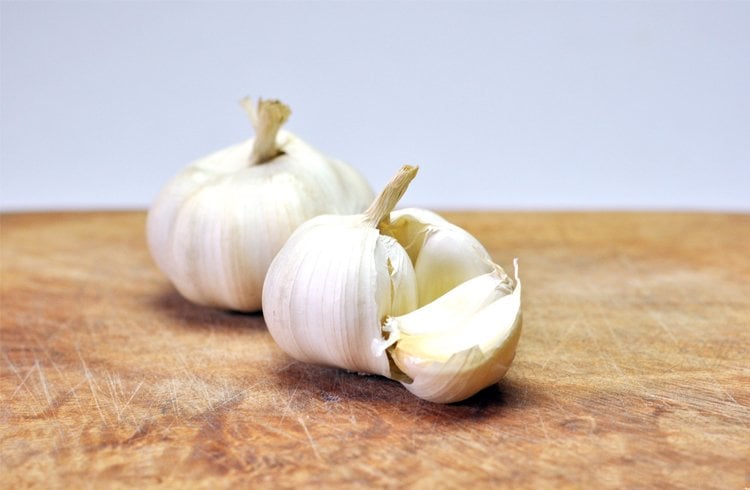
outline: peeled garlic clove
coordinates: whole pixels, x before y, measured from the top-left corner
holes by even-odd
[[[412,208],[391,212],[391,222],[383,232],[396,236],[400,243],[404,243],[413,261],[418,280],[419,298],[419,306],[427,304],[468,279],[493,270],[494,266],[488,253],[478,241],[466,231],[428,210]]]
[[[520,305],[521,286],[516,267],[516,287],[501,270],[479,276],[460,285],[432,303],[405,315],[388,319],[386,326],[398,339],[390,350],[390,354],[398,368],[413,381],[404,385],[408,390],[423,399],[444,403],[459,401],[500,380],[507,370],[514,356],[522,325]]]
[[[299,360],[387,376],[400,381],[417,396],[436,402],[458,401],[501,379],[512,360],[520,331],[520,281],[514,281],[498,266],[492,263],[486,250],[468,233],[428,211],[391,212],[418,169],[406,165],[363,215],[347,216],[321,216],[308,221],[296,231],[271,264],[264,286],[263,311],[270,333],[281,348]],[[436,298],[420,307],[424,299],[440,291]]]
[[[387,331],[410,336],[433,335],[444,333],[453,334],[464,323],[486,307],[500,299],[509,295],[514,291],[512,282],[500,267],[496,265],[494,271],[479,275],[462,283],[427,305],[400,316],[395,315],[387,318],[384,327]]]
[[[244,311],[260,310],[263,281],[270,262],[297,226],[312,217],[322,214],[351,214],[364,210],[374,195],[366,181],[352,167],[324,155],[291,133],[280,129],[290,114],[288,107],[278,101],[259,100],[257,104],[245,98],[242,102],[256,129],[255,138],[216,152],[191,164],[170,181],[162,190],[149,211],[147,223],[148,246],[157,265],[169,278],[181,294],[194,303]]]

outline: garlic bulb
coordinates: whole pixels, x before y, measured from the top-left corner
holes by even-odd
[[[301,225],[282,248],[270,266],[264,286],[263,313],[270,333],[281,348],[297,360],[385,376],[397,380],[418,397],[436,402],[447,403],[465,399],[502,378],[512,361],[521,330],[521,284],[516,271],[515,280],[509,277],[473,236],[430,211],[419,209],[392,210],[416,174],[417,168],[404,166],[364,214],[344,216],[321,215]]]
[[[255,138],[219,151],[189,165],[165,186],[149,211],[147,222],[148,245],[155,262],[187,299],[199,304],[245,311],[260,310],[263,281],[270,262],[297,226],[308,219],[324,213],[338,214],[362,212],[373,198],[372,190],[360,174],[343,162],[327,157],[291,133],[279,129],[290,115],[290,109],[279,101],[258,100],[257,106],[246,98],[241,102],[249,114],[256,133]]]

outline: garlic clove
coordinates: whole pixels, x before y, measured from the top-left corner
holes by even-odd
[[[388,293],[387,297],[379,298],[378,302],[381,306],[378,318],[383,319],[390,315],[405,314],[415,309],[418,304],[418,290],[416,274],[409,258],[405,251],[397,241],[391,237],[380,235],[378,239],[375,261],[379,266],[379,272],[378,279],[387,283],[387,287],[383,285],[382,290]],[[385,270],[381,267],[385,264]]]
[[[378,355],[399,341],[418,343],[432,335],[450,334],[459,326],[465,323],[480,310],[494,301],[508,294],[510,290],[505,281],[500,280],[502,272],[499,268],[495,271],[475,277],[459,285],[430,304],[410,311],[402,316],[393,315],[384,320],[382,330],[387,338],[375,340],[372,345],[373,354]]]
[[[457,325],[465,322],[491,303],[510,294],[512,290],[512,286],[503,271],[498,267],[492,272],[477,276],[464,282],[429,304],[421,307],[401,316],[394,315],[386,319],[384,326],[389,332],[402,333],[409,336],[418,336],[428,334],[436,334],[453,331]]]
[[[519,318],[518,327],[512,330],[505,343],[506,348],[500,348],[488,353],[483,352],[477,347],[456,354],[445,362],[423,362],[410,370],[415,377],[408,381],[402,381],[403,386],[417,397],[436,403],[452,403],[461,401],[496,383],[505,376],[515,356],[516,348],[521,332],[521,322]]]
[[[398,332],[400,338],[395,347],[409,356],[434,360],[446,360],[455,353],[477,346],[484,352],[491,350],[497,344],[496,340],[504,335],[504,332],[513,327],[520,311],[520,281],[510,292],[508,283],[497,271],[473,279],[461,285],[437,300],[405,315],[387,318],[386,323],[391,331]]]
[[[492,271],[494,267],[490,256],[478,240],[461,228],[452,224],[435,213],[423,209],[408,208],[391,213],[391,223],[384,232],[391,234],[403,243],[413,261],[418,280],[419,306],[429,303],[470,278]]]
[[[406,315],[387,319],[387,328],[398,338],[388,351],[397,367],[412,381],[403,383],[409,391],[420,397],[434,402],[447,403],[463,399],[500,380],[504,375],[513,360],[522,325],[521,306],[521,285],[516,266],[516,284],[510,293],[508,279],[495,272],[468,281],[434,302]]]

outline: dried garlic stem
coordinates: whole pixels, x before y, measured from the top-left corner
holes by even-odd
[[[417,166],[404,165],[401,168],[365,212],[364,214],[367,222],[372,226],[379,228],[390,223],[390,214],[407,189],[410,183],[414,178],[419,170]]]
[[[278,100],[268,100],[258,99],[257,108],[249,97],[247,97],[241,100],[241,104],[248,114],[254,127],[256,135],[250,159],[251,164],[258,164],[267,162],[271,160],[282,153],[276,145],[276,140],[277,134],[282,125],[286,122],[291,114],[290,108]]]

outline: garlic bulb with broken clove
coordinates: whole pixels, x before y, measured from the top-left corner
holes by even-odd
[[[182,295],[195,303],[243,311],[258,311],[261,306],[262,286],[269,263],[297,226],[308,219],[324,213],[345,214],[362,212],[375,196],[368,184],[356,170],[340,161],[327,157],[291,133],[280,129],[291,113],[289,108],[276,100],[259,100],[256,105],[247,97],[242,102],[250,117],[256,132],[255,138],[219,151],[189,165],[164,187],[148,213],[147,226],[148,245],[156,264],[170,279]]]
[[[268,329],[279,346],[291,356],[301,361],[344,368],[351,371],[382,375],[397,380],[418,397],[435,402],[446,403],[463,400],[502,378],[512,361],[521,330],[521,284],[516,271],[515,280],[494,263],[482,245],[466,231],[427,210],[409,209],[391,212],[417,172],[417,168],[404,166],[364,214],[341,216],[324,215],[309,220],[295,231],[271,264],[264,284],[263,311]]]

